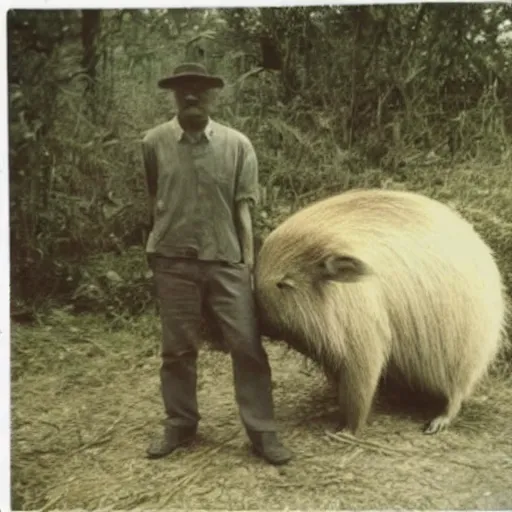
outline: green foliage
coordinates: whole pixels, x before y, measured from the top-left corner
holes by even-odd
[[[504,36],[510,5],[397,4],[391,5],[190,10],[186,9],[103,10],[99,17],[79,11],[10,11],[8,21],[12,293],[14,314],[21,319],[26,311],[57,300],[80,310],[103,311],[115,318],[128,318],[153,304],[143,250],[148,217],[146,193],[139,143],[147,129],[173,116],[172,95],[156,88],[156,82],[182,60],[198,60],[226,79],[226,87],[220,92],[216,118],[248,134],[258,151],[263,203],[255,219],[257,234],[264,235],[291,211],[316,198],[352,187],[401,186],[431,192],[445,179],[433,170],[464,162],[504,165],[511,158],[512,101],[508,92],[512,79],[512,45]],[[498,248],[508,251],[502,229],[509,210],[496,232],[477,218]],[[488,215],[488,211],[477,202],[472,205]]]

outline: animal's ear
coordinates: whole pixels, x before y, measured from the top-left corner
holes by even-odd
[[[371,274],[371,269],[362,260],[346,255],[335,255],[330,255],[323,259],[320,265],[321,276],[325,279],[338,281],[341,282],[356,282],[366,275]]]

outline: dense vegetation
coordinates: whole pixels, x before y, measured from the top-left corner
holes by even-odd
[[[452,200],[465,190],[467,213],[482,228],[504,260],[512,245],[508,234],[512,211],[503,187],[508,186],[507,165],[511,158],[512,110],[512,42],[506,36],[511,27],[511,6],[496,4],[425,4],[393,5],[194,10],[177,9],[100,11],[94,10],[41,11],[15,10],[8,12],[12,315],[19,320],[32,318],[51,304],[72,305],[75,310],[103,311],[114,317],[139,313],[152,304],[143,251],[147,216],[147,205],[139,142],[146,130],[173,115],[172,96],[156,88],[156,81],[184,59],[204,62],[212,72],[223,75],[228,83],[218,100],[216,118],[245,132],[254,141],[260,160],[263,202],[256,216],[257,229],[263,234],[292,209],[323,195],[355,186],[402,186]],[[450,171],[463,163],[472,169],[471,182],[456,190],[446,181]],[[499,206],[500,223],[493,222],[485,205]],[[491,189],[491,197],[481,198],[481,191]],[[501,168],[493,174],[477,169]]]

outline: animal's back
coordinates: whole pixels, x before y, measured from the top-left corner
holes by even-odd
[[[467,396],[498,350],[505,317],[505,303],[501,277],[491,251],[469,223],[448,206],[424,196],[409,192],[382,190],[353,190],[312,204],[288,219],[270,236],[280,236],[292,244],[299,239],[316,239],[334,251],[357,257],[366,263],[373,272],[366,281],[368,287],[377,287],[388,313],[389,325],[392,334],[388,353],[393,361],[410,380],[436,391],[444,392],[461,385],[460,378],[465,380],[463,394]],[[353,284],[337,283],[341,293],[353,294]]]

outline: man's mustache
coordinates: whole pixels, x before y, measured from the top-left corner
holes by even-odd
[[[184,114],[188,115],[197,116],[202,116],[206,115],[206,112],[204,108],[199,105],[193,104],[189,104],[185,106],[183,110]]]

